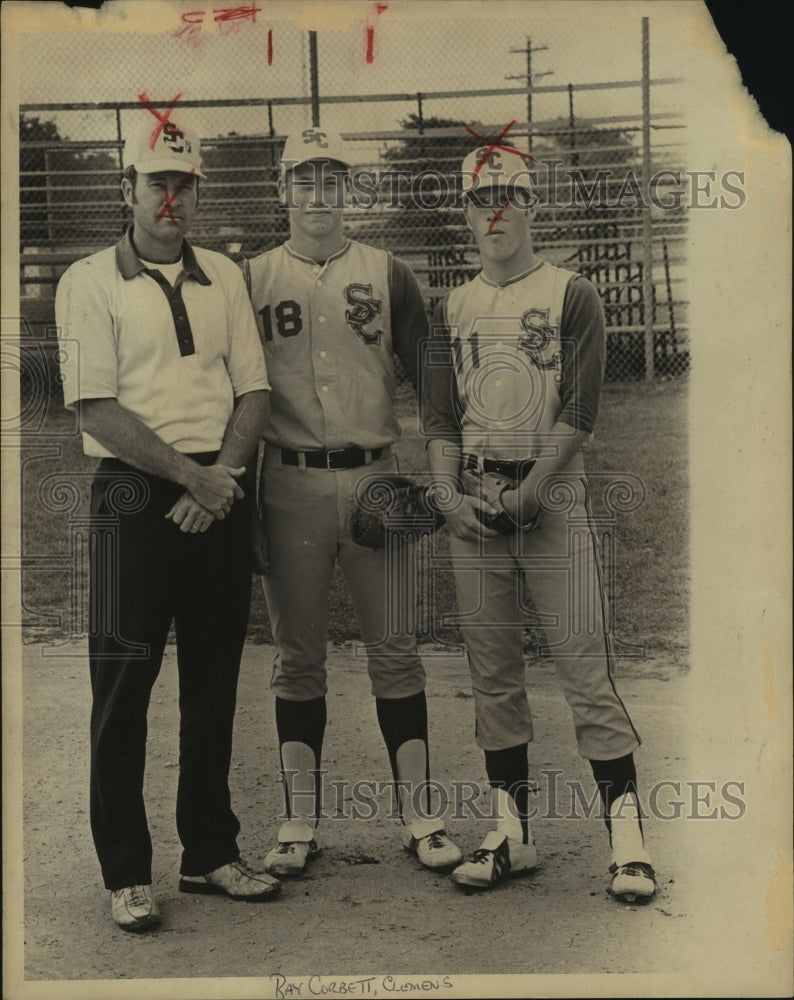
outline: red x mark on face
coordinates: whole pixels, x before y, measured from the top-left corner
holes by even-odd
[[[514,119],[510,121],[500,133],[495,141],[489,140],[481,136],[473,129],[467,125],[464,126],[467,132],[476,138],[481,142],[488,144],[486,150],[479,158],[476,166],[473,172],[473,176],[476,176],[485,164],[492,153],[497,150],[514,154],[523,158],[536,162],[535,158],[530,155],[512,147],[501,145],[500,140],[504,139],[511,128],[518,121]]]
[[[505,224],[509,223],[510,220],[503,217],[503,214],[511,202],[507,199],[499,210],[494,209],[494,216],[489,222],[488,233],[491,233],[497,222],[501,222]]]
[[[147,110],[157,119],[158,123],[153,132],[149,142],[149,147],[153,150],[165,124],[169,122],[171,114],[182,95],[181,92],[174,97],[164,112],[162,114],[153,107],[147,93],[143,92],[137,96]]]
[[[174,216],[171,207],[183,190],[185,190],[191,183],[193,179],[193,169],[179,183],[171,194],[166,183],[164,189],[164,202],[163,206],[157,215],[155,221],[159,224],[166,216],[176,225],[180,224]]]

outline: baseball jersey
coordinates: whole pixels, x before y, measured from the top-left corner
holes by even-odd
[[[137,257],[129,230],[118,244],[72,264],[60,280],[56,295],[56,320],[59,330],[65,406],[72,409],[79,399],[113,398],[176,450],[186,454],[219,450],[237,396],[268,388],[265,363],[245,286],[237,266],[222,254],[183,244],[182,272],[172,287],[155,265],[149,268]],[[84,451],[90,456],[113,456],[89,434],[83,434]]]
[[[452,290],[436,310],[429,349],[425,359],[422,415],[424,432],[430,438],[444,438],[460,444],[464,453],[504,460],[536,458],[556,452],[555,437],[551,432],[557,421],[592,434],[597,412],[605,362],[605,334],[603,308],[594,286],[584,277],[541,261],[534,268],[499,285],[480,274],[469,283]]]
[[[401,432],[394,408],[396,391],[395,354],[413,385],[417,387],[418,345],[427,335],[427,316],[418,285],[408,266],[388,252],[349,240],[323,263],[301,256],[286,243],[250,261],[250,291],[272,385],[269,417],[264,434],[266,442],[279,447],[300,450],[333,449],[355,446],[368,449],[388,446],[397,440]]]

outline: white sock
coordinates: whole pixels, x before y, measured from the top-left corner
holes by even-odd
[[[634,862],[651,863],[651,858],[644,846],[643,834],[640,826],[636,796],[631,791],[615,799],[610,805],[610,814],[613,862],[619,866]]]
[[[503,788],[491,788],[493,809],[496,819],[496,830],[507,835],[509,839],[523,843],[523,830],[521,821],[517,813],[517,807],[515,801]],[[530,831],[530,844],[532,840]]]
[[[427,745],[423,739],[411,739],[401,744],[396,753],[396,765],[398,780],[398,791],[400,812],[406,825],[410,825],[413,821],[426,819]]]
[[[316,762],[314,751],[307,744],[295,741],[287,741],[280,746],[285,785],[285,795],[289,805],[290,818],[304,822],[313,829],[317,827],[318,820],[317,813],[318,801],[315,774]]]

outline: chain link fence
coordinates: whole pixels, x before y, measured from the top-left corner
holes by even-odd
[[[20,124],[20,247],[23,314],[33,326],[52,323],[55,283],[71,261],[116,242],[131,220],[119,190],[122,136],[146,108],[199,129],[207,181],[201,184],[200,205],[191,237],[198,244],[236,256],[252,256],[282,242],[288,234],[288,218],[277,197],[278,161],[286,134],[314,124],[343,133],[355,164],[347,231],[351,237],[391,250],[410,264],[419,281],[430,313],[445,292],[478,273],[478,256],[465,225],[460,200],[460,163],[470,149],[502,140],[529,147],[535,160],[530,166],[541,204],[533,228],[536,250],[550,262],[582,272],[596,284],[604,302],[608,328],[607,381],[678,377],[689,369],[689,342],[684,285],[687,218],[680,117],[675,111],[650,114],[647,96],[676,81],[635,81],[436,92],[323,94],[319,84],[324,65],[351,57],[343,47],[294,28],[297,61],[292,71],[295,93],[259,99],[197,100],[170,93],[142,93],[127,101],[22,105]],[[174,28],[180,43],[192,46],[190,21]],[[615,114],[618,93],[622,110],[629,99],[630,113]]]

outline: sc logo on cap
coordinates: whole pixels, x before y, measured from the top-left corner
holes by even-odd
[[[499,151],[494,150],[489,152],[490,147],[481,147],[476,152],[477,160],[481,167],[487,164],[490,169],[494,171],[500,172],[502,168],[502,161]]]
[[[163,125],[162,132],[163,140],[164,144],[168,145],[173,153],[179,154],[184,152],[191,153],[191,143],[186,138],[184,134],[174,123],[167,122]]]
[[[327,133],[320,130],[312,129],[303,130],[302,137],[303,143],[306,145],[313,143],[324,149],[328,148]]]

